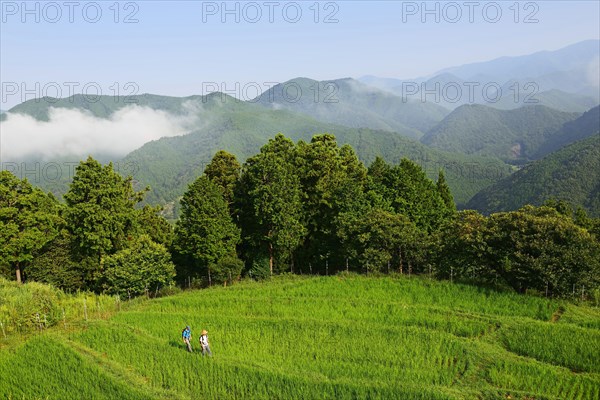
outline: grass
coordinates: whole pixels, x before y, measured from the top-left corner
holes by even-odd
[[[0,351],[0,377],[0,398],[97,399],[187,399],[202,398],[235,399],[546,399],[595,399],[600,397],[600,328],[598,310],[557,301],[417,278],[342,276],[313,278],[287,277],[261,283],[246,282],[226,288],[214,288],[131,304],[109,318],[93,320],[76,330],[55,329],[35,336],[24,343]],[[204,358],[198,353],[197,336],[201,329],[208,329],[214,358]],[[196,353],[186,353],[179,337],[184,325],[191,325]]]

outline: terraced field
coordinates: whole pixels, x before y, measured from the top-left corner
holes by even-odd
[[[92,320],[73,331],[55,328],[0,351],[0,398],[23,399],[393,399],[600,399],[600,310],[567,303],[418,278],[345,276],[311,278],[287,277],[261,283],[247,282],[229,287],[187,292],[178,295],[132,304],[108,319]],[[201,329],[208,329],[214,358],[201,357],[196,340]],[[191,325],[196,352],[186,353],[179,336],[184,325]]]

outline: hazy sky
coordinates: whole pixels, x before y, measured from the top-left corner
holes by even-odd
[[[360,1],[314,2],[263,1],[251,2],[162,1],[106,2],[70,1],[36,2],[1,1],[0,78],[2,85],[0,108],[7,109],[27,99],[43,95],[56,96],[59,90],[65,98],[72,89],[78,94],[84,86],[89,90],[99,90],[104,94],[152,93],[178,96],[199,94],[225,83],[223,89],[235,91],[235,81],[242,86],[252,83],[282,82],[300,75],[321,80],[372,74],[385,77],[410,78],[431,74],[442,68],[509,55],[521,55],[543,50],[554,50],[579,41],[600,38],[600,1],[544,1],[526,2],[504,1],[411,2],[401,1]]]

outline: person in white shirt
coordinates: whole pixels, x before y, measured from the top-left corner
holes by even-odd
[[[203,357],[206,353],[207,355],[212,357],[212,352],[211,352],[209,344],[207,334],[209,333],[205,330],[202,330],[201,335],[199,338],[200,344],[202,348],[202,355]]]

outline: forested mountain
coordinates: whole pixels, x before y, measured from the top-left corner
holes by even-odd
[[[550,199],[564,200],[576,206],[583,206],[592,216],[600,216],[600,135],[595,135],[569,145],[537,161],[486,189],[481,191],[468,202],[467,207],[487,213],[517,209],[526,204],[539,205]]]
[[[573,121],[566,122],[561,129],[557,132],[546,142],[541,146],[533,158],[538,159],[567,145],[576,141],[584,139],[591,136],[600,134],[600,106],[598,106],[586,112],[580,117]]]
[[[128,106],[135,105],[168,112],[175,114],[182,114],[187,112],[185,104],[189,102],[206,103],[215,95],[201,96],[175,97],[147,94],[127,96],[97,96],[77,94],[69,97],[57,99],[45,97],[40,99],[34,99],[26,101],[10,109],[10,113],[17,113],[29,115],[40,121],[49,121],[49,110],[52,108],[63,108],[81,110],[90,112],[94,116],[101,118],[107,118],[116,111]]]
[[[433,102],[422,102],[418,99],[405,99],[375,88],[370,87],[356,80],[349,78],[321,82],[305,78],[296,78],[273,87],[252,101],[272,109],[286,109],[313,117],[319,121],[338,124],[355,128],[367,128],[394,131],[408,137],[419,138],[447,115],[450,111]]]
[[[504,160],[518,163],[533,158],[540,147],[562,128],[564,123],[576,119],[580,114],[562,112],[543,106],[528,106],[513,110],[500,110],[481,105],[464,105],[454,111],[421,139],[422,143],[447,151],[460,152],[467,154],[490,155],[497,156]]]
[[[335,135],[342,144],[352,144],[362,161],[370,162],[378,155],[393,163],[398,162],[403,157],[408,157],[424,167],[430,177],[435,178],[440,168],[446,169],[448,181],[458,204],[463,204],[478,191],[510,173],[510,167],[495,158],[451,154],[433,149],[392,131],[355,128],[319,121],[303,114],[239,100],[221,93],[214,93],[207,96],[193,96],[184,98],[150,95],[123,97],[102,96],[93,102],[80,95],[64,99],[30,100],[11,109],[11,113],[24,113],[41,120],[48,120],[50,108],[68,108],[86,111],[99,118],[108,118],[117,111],[131,105],[164,111],[173,116],[187,118],[189,127],[188,135],[173,137],[165,137],[148,143],[121,159],[115,159],[117,168],[124,174],[132,173],[139,187],[150,185],[152,189],[146,198],[149,203],[169,203],[181,196],[188,184],[199,175],[217,150],[224,149],[236,155],[240,161],[257,152],[261,145],[278,132],[282,132],[295,141],[302,139],[308,141],[314,134],[327,132]],[[395,96],[377,93],[371,98],[380,111],[379,121],[385,120],[382,116],[386,101],[391,100],[388,110],[392,116],[394,105],[412,107],[409,103],[404,104]],[[33,182],[61,197],[71,178],[65,174],[62,180]],[[354,83],[342,79],[339,93],[346,93]],[[303,97],[314,94],[307,88],[311,81],[306,80]],[[405,117],[408,122],[413,117],[419,120],[420,116],[407,113]],[[112,158],[95,154],[105,162]],[[350,109],[359,109],[355,103]],[[364,105],[366,111],[374,108]],[[171,132],[165,132],[163,136],[170,136]],[[411,128],[411,132],[419,132]]]
[[[151,203],[165,203],[173,201],[183,193],[189,183],[199,176],[216,151],[224,149],[236,155],[240,161],[257,152],[261,145],[276,133],[281,132],[295,141],[301,140],[309,141],[314,134],[326,132],[335,135],[339,143],[352,145],[362,161],[368,163],[380,156],[389,162],[396,163],[403,157],[409,158],[422,166],[431,178],[436,178],[440,168],[445,170],[447,179],[458,204],[463,204],[478,191],[510,173],[512,168],[495,158],[463,155],[431,149],[420,143],[393,132],[348,127],[320,122],[309,117],[283,110],[273,110],[255,104],[239,102],[230,97],[222,107],[214,108],[210,122],[188,135],[165,138],[148,143],[126,156],[120,163],[136,166],[135,178],[141,185],[150,185],[152,189],[147,198]]]
[[[584,112],[600,103],[591,96],[571,93],[556,89],[552,89],[547,91],[537,92],[531,86],[527,91],[522,88],[517,93],[515,87],[511,88],[509,83],[502,88],[503,95],[497,102],[485,104],[498,109],[510,110],[529,105],[542,105],[559,111],[570,112]]]

